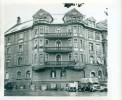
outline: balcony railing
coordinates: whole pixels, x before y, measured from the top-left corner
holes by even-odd
[[[45,38],[72,38],[73,34],[70,32],[68,33],[46,33],[44,34]]]
[[[44,50],[46,52],[53,52],[51,53],[57,52],[55,53],[60,52],[58,53],[65,52],[72,52],[73,48],[71,47],[45,47]]]
[[[55,66],[60,67],[70,67],[76,64],[75,61],[47,61],[46,60],[45,65],[49,65],[46,67],[50,66],[55,67]]]

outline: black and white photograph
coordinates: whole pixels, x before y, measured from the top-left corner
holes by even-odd
[[[5,1],[2,6],[2,15],[1,20],[2,32],[3,32],[1,36],[4,41],[0,43],[4,49],[1,49],[3,58],[1,61],[3,67],[1,67],[1,73],[3,84],[3,95],[8,97],[23,96],[36,96],[45,97],[49,96],[64,97],[96,97],[106,97],[110,94],[107,92],[112,90],[111,88],[112,76],[115,77],[113,72],[116,71],[111,68],[116,67],[113,60],[118,59],[121,57],[118,57],[113,55],[114,59],[110,58],[109,60],[110,51],[114,51],[111,48],[112,44],[117,47],[118,45],[113,44],[111,37],[109,35],[113,36],[110,32],[112,28],[108,21],[111,20],[111,7],[109,3],[105,3],[105,1],[100,3],[97,0],[96,4],[87,0],[80,0],[76,2],[63,0],[63,2],[43,2],[37,3],[36,1],[33,3],[22,2],[22,3],[9,2]],[[111,0],[112,4],[115,0]],[[119,69],[115,72],[119,73]],[[110,81],[108,78],[110,74]],[[108,83],[111,87],[109,89]],[[115,3],[116,6],[119,3]],[[109,65],[110,61],[112,63]],[[112,40],[115,41],[115,39]]]

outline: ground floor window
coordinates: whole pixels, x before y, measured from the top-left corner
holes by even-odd
[[[7,72],[6,71],[5,78],[6,79],[8,80],[9,78],[9,73]]]
[[[67,70],[63,69],[61,71],[61,77],[66,77],[66,71]]]
[[[54,69],[52,70],[51,71],[50,76],[51,78],[55,78],[56,76],[56,70]]]
[[[26,74],[26,78],[29,79],[30,79],[30,71],[27,71]]]
[[[102,78],[102,72],[100,71],[98,71],[98,77],[101,78]]]
[[[91,78],[94,78],[95,76],[95,72],[91,72]]]

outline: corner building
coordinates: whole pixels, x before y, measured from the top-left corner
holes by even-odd
[[[97,23],[93,17],[85,19],[83,14],[81,14],[78,10],[74,9],[67,12],[62,19],[62,22],[58,23],[55,22],[55,18],[48,12],[42,9],[41,8],[38,12],[33,15],[33,19],[25,22],[21,22],[21,18],[18,16],[17,24],[5,32],[5,82],[11,82],[15,85],[16,83],[17,88],[21,88],[23,86],[27,89],[33,84],[36,88],[40,89],[46,86],[47,88],[56,87],[59,89],[61,88],[65,88],[67,83],[72,82],[79,82],[83,78],[97,78],[100,80],[106,80],[107,76],[107,24],[107,20],[101,21]]]

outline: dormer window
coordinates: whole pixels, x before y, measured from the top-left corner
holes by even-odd
[[[45,20],[47,17],[44,17]]]
[[[76,11],[71,12],[74,14],[76,14]]]
[[[76,19],[76,17],[73,17],[73,19]]]
[[[40,16],[44,14],[43,13],[42,11],[40,12],[39,13]]]

